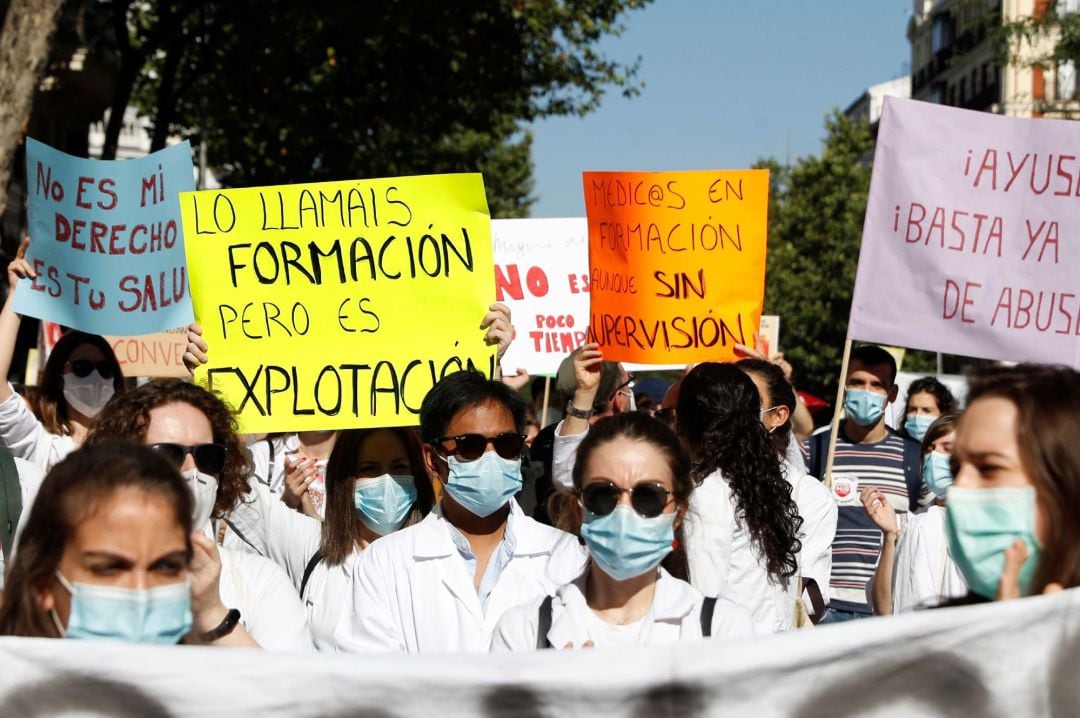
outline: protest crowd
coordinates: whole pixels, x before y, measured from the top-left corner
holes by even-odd
[[[464,270],[488,273],[472,298],[426,298],[432,312],[445,300],[458,323],[439,336],[414,303],[405,307],[408,360],[392,366],[367,353],[343,364],[318,352],[348,357],[373,336],[362,323],[392,324],[389,303],[325,303],[313,294],[302,306],[283,293],[254,320],[216,293],[245,290],[244,272],[265,272],[269,255],[253,251],[228,266],[233,286],[196,258],[189,210],[206,222],[198,192],[183,208],[193,322],[186,326],[183,378],[127,377],[107,335],[129,335],[128,327],[73,321],[49,350],[35,387],[23,387],[12,371],[22,316],[47,317],[25,302],[53,297],[37,249],[58,240],[31,217],[30,234],[7,269],[8,291],[0,318],[0,467],[4,572],[0,635],[14,637],[258,649],[281,654],[466,654],[648,647],[685,642],[737,643],[858,620],[1042,596],[1080,586],[1080,442],[1080,373],[1064,365],[1027,363],[986,366],[965,376],[960,397],[936,376],[917,376],[902,391],[896,354],[874,342],[849,342],[838,375],[837,411],[813,416],[794,385],[800,372],[758,334],[765,245],[745,316],[697,322],[706,276],[673,272],[664,284],[680,314],[652,332],[616,290],[593,313],[622,312],[601,331],[582,332],[572,352],[548,345],[558,364],[548,379],[507,363],[510,349],[544,346],[530,335],[534,320],[492,300],[491,265],[479,261],[489,229],[445,233],[438,224],[409,240],[414,279],[438,281]],[[234,351],[239,342],[305,334],[299,313],[311,323],[328,316],[340,327],[342,347],[271,345],[241,361]],[[382,252],[368,246],[363,257],[323,270],[319,281],[387,283]],[[650,379],[635,378],[633,347],[649,351]],[[685,361],[676,331],[693,325],[694,361]],[[418,195],[387,193],[396,203],[420,215]],[[236,190],[233,225],[256,196]],[[594,238],[590,203],[590,262],[608,240]],[[746,175],[747,191],[766,188],[765,175]],[[556,332],[571,309],[557,307]]]

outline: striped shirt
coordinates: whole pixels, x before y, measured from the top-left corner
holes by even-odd
[[[855,444],[848,442],[842,428],[835,450],[832,492],[838,507],[838,522],[833,547],[829,607],[835,610],[872,613],[866,594],[866,585],[874,575],[880,551],[882,534],[864,510],[859,497],[860,491],[867,488],[881,491],[899,515],[909,511],[910,502],[904,469],[904,438],[892,431],[884,441],[872,444]],[[803,450],[810,452],[808,442]]]

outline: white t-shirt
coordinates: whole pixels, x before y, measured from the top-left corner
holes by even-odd
[[[595,647],[631,646],[649,646],[702,639],[701,614],[704,596],[689,584],[674,577],[660,568],[650,612],[642,619],[628,625],[615,625],[603,620],[588,606],[585,590],[588,570],[572,582],[558,588],[551,603],[551,626],[546,638],[552,647],[560,649],[570,644],[579,649],[590,640]],[[543,597],[508,610],[500,620],[493,635],[491,647],[492,652],[534,650],[538,643],[539,614]],[[746,610],[725,599],[717,599],[712,617],[711,638],[734,638],[754,635],[753,622]]]
[[[75,449],[76,445],[72,437],[52,434],[47,431],[28,406],[23,397],[14,391],[9,383],[12,394],[0,404],[0,441],[16,458],[20,458],[35,464],[46,472]]]
[[[747,609],[752,615],[756,633],[765,634],[791,630],[793,623],[797,584],[794,578],[778,580],[769,574],[764,556],[758,549],[743,518],[737,514],[735,500],[729,485],[719,472],[712,472],[692,493],[684,526],[690,582],[697,590],[706,595],[724,597]]]
[[[962,574],[949,554],[945,523],[946,511],[942,506],[930,506],[925,512],[913,515],[903,530],[903,539],[897,547],[893,584],[893,613],[909,612],[917,607],[935,605],[947,599],[961,597],[967,594],[968,588]]]

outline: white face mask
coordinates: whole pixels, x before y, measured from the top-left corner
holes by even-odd
[[[193,528],[197,530],[203,529],[209,523],[216,500],[216,496],[218,488],[218,481],[214,476],[202,473],[194,469],[181,474],[193,493]]]
[[[65,399],[70,406],[89,418],[95,418],[108,401],[115,393],[113,381],[104,379],[96,369],[84,377],[79,377],[72,373],[65,373],[63,377],[64,383],[63,394]]]

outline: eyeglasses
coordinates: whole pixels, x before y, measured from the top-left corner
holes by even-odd
[[[500,457],[510,460],[520,458],[524,448],[526,436],[512,432],[505,432],[492,437],[487,437],[477,433],[441,437],[432,442],[436,449],[444,455],[453,455],[464,461],[473,461],[480,458],[485,452],[489,443]],[[444,442],[454,441],[453,448],[448,448]]]
[[[104,360],[96,362],[85,359],[78,359],[70,362],[71,371],[77,378],[86,378],[96,368],[100,376],[105,379],[111,379],[114,375],[114,367],[108,362]]]
[[[618,487],[610,481],[596,481],[588,484],[578,492],[583,507],[590,513],[597,516],[605,516],[612,513],[618,504],[622,493],[629,493],[631,506],[637,514],[645,518],[653,518],[660,515],[669,502],[671,494],[662,484],[655,482],[640,483],[629,489]]]
[[[189,446],[173,443],[157,443],[149,446],[149,448],[159,453],[179,470],[181,468],[188,453],[192,456],[198,471],[208,474],[220,474],[224,469],[228,453],[226,446],[222,444],[210,443]]]
[[[632,396],[633,392],[632,390],[636,382],[636,377],[632,374],[628,374],[628,380],[617,386],[612,394],[612,396],[622,393],[626,393]]]

